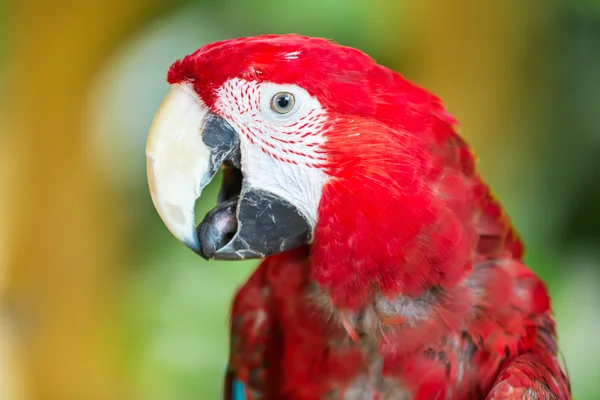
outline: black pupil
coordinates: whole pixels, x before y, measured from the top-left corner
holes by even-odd
[[[277,104],[281,109],[285,109],[289,106],[290,102],[290,96],[286,94],[282,95],[280,95],[277,99]]]

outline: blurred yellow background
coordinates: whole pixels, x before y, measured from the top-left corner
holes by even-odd
[[[256,263],[205,262],[172,238],[153,209],[146,185],[144,147],[150,122],[168,88],[164,78],[169,64],[207,43],[226,38],[267,33],[296,33],[326,37],[362,50],[439,95],[461,124],[461,131],[479,156],[481,171],[505,205],[528,244],[527,262],[548,282],[559,326],[560,340],[577,400],[600,399],[600,180],[600,0],[508,0],[504,1],[446,0],[151,0],[57,1],[27,0],[0,3],[0,347],[0,400],[158,400],[219,399],[227,354],[227,322],[229,302],[235,289],[246,277]],[[201,216],[213,205],[199,204]]]

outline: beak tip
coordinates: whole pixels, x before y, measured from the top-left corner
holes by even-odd
[[[194,239],[190,239],[184,240],[182,241],[184,245],[190,249],[195,253],[205,259],[208,260],[208,259],[204,254],[202,247],[198,239],[196,238],[192,238]]]

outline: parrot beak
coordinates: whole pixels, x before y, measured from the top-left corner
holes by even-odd
[[[211,112],[189,85],[174,85],[157,112],[151,127],[146,148],[148,181],[153,203],[162,220],[174,236],[199,255],[207,259],[242,259],[263,257],[308,243],[312,235],[312,226],[298,209],[289,202],[267,191],[252,187],[245,180],[241,171],[240,138],[234,128],[224,119]],[[200,197],[205,186],[210,182],[221,167],[223,168],[223,180],[216,207],[210,211],[196,228],[194,209],[196,200]]]
[[[201,196],[203,188],[210,182],[224,161],[234,159],[239,148],[237,135],[231,126],[224,120],[211,113],[189,86],[174,85],[158,110],[151,127],[146,148],[148,182],[153,203],[162,220],[174,236],[195,252],[204,256],[195,227],[194,205],[197,199]]]

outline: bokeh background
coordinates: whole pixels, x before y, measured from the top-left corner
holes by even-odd
[[[145,175],[144,143],[153,115],[168,89],[164,74],[171,63],[205,44],[220,39],[264,33],[297,33],[322,36],[359,48],[439,95],[461,124],[461,130],[480,158],[480,170],[504,203],[528,245],[527,262],[548,282],[559,326],[560,342],[578,400],[600,400],[600,0],[509,0],[492,2],[471,0],[122,0],[25,0],[0,3],[0,400],[159,400],[218,399],[227,356],[227,323],[229,302],[236,287],[247,277],[255,263],[206,263],[172,238],[152,208]],[[201,215],[213,205],[209,201],[199,205]]]

